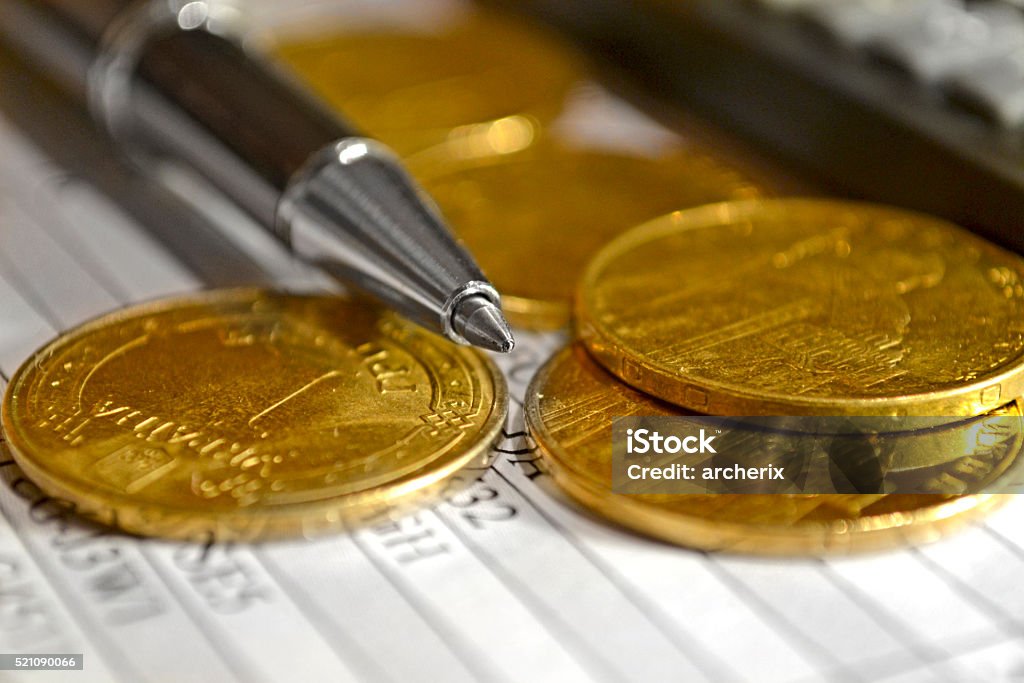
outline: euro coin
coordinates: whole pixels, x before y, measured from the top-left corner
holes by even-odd
[[[586,72],[580,56],[538,26],[504,14],[483,10],[461,13],[444,27],[419,30],[383,27],[330,35],[320,39],[285,42],[273,48],[277,58],[334,108],[360,128],[404,154],[443,142],[453,128],[524,114],[545,123],[560,114],[566,93]]]
[[[765,555],[816,555],[880,549],[910,543],[935,540],[973,522],[1009,498],[1005,495],[980,494],[963,496],[928,494],[650,494],[624,495],[611,492],[612,444],[612,416],[684,416],[688,412],[631,389],[595,363],[581,346],[575,345],[556,354],[535,376],[526,394],[525,413],[529,431],[539,448],[541,462],[559,488],[599,516],[646,535],[693,548]],[[947,470],[961,476],[988,477],[1018,455],[1022,443],[1019,432],[1007,440],[1004,455],[990,463],[971,457],[985,445],[976,443],[958,454],[973,467]],[[1013,403],[994,413],[1020,416],[1020,405]],[[963,441],[956,435],[945,445],[963,449]]]
[[[481,267],[502,294],[503,307],[512,322],[528,329],[556,329],[569,322],[573,290],[588,261],[603,245],[633,225],[680,206],[692,206],[729,199],[758,197],[762,192],[738,172],[699,152],[687,150],[656,158],[577,149],[546,142],[522,152],[480,163],[418,172],[417,176],[456,232],[479,261]]]
[[[503,377],[485,355],[457,346],[359,300],[325,296],[293,296],[250,290],[203,293],[139,306],[99,318],[60,337],[37,352],[13,377],[3,402],[3,422],[11,454],[29,478],[50,495],[70,501],[83,514],[134,533],[181,538],[251,539],[332,530],[415,503],[451,482],[463,468],[485,460],[506,416],[507,398]]]
[[[580,285],[577,309],[579,332],[595,359],[621,379],[643,391],[686,408],[717,415],[975,416],[990,411],[1024,393],[1024,260],[942,220],[893,208],[832,200],[788,199],[719,204],[667,215],[625,234],[604,248],[589,265]]]

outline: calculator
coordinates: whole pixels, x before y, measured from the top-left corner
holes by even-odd
[[[524,0],[530,11],[574,36],[598,56],[623,69],[649,91],[710,119],[806,176],[826,191],[898,205],[945,217],[1018,252],[1024,252],[1024,2],[932,0]]]

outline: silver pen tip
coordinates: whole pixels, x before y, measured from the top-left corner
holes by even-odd
[[[475,346],[502,353],[508,353],[514,348],[515,342],[508,324],[499,308],[483,296],[476,295],[468,297],[462,301],[453,313],[453,328],[465,341]]]

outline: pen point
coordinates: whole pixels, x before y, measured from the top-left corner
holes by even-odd
[[[468,297],[462,301],[453,314],[453,328],[465,341],[475,346],[502,353],[508,353],[513,349],[515,342],[508,324],[499,308],[485,297],[476,295]]]

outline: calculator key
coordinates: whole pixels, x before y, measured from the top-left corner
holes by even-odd
[[[963,3],[954,0],[835,0],[828,2],[816,3],[803,8],[800,13],[811,21],[813,25],[824,31],[836,40],[849,46],[859,47],[888,32],[894,31],[906,26],[915,26],[932,15],[952,9],[963,9]]]
[[[952,76],[943,85],[951,101],[955,104],[979,114],[996,124],[1006,128],[1012,128],[1024,125],[1024,50],[1018,50],[1013,54],[975,64]]]
[[[1024,16],[1013,7],[1000,3],[975,3],[969,11],[953,6],[940,6],[933,9],[921,21],[901,24],[896,28],[886,31],[873,41],[869,49],[874,54],[906,71],[919,80],[931,83],[974,64],[1006,55],[1024,47]]]

